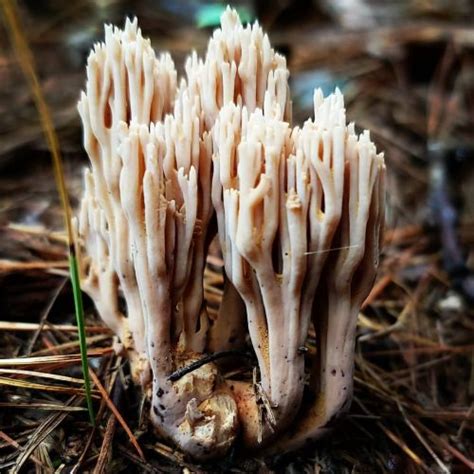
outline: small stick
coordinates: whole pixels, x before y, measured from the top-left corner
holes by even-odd
[[[2,431],[0,431],[0,438],[7,442],[10,445],[16,448],[16,449],[21,450],[22,446],[16,441]],[[32,455],[31,454],[30,459],[36,464],[43,469],[44,465],[36,456]]]
[[[116,430],[116,419],[115,414],[111,413],[108,419],[105,432],[98,459],[95,467],[93,473],[96,474],[101,474],[105,472],[109,463],[111,453],[111,449],[114,435]]]
[[[413,424],[409,419],[404,409],[397,399],[397,404],[400,411],[406,423],[413,432],[420,442],[425,448],[429,453],[438,465],[443,473],[448,474],[451,472],[447,467],[441,460],[431,447],[430,445]]]
[[[238,356],[245,357],[250,359],[253,358],[250,354],[237,350],[230,350],[226,351],[223,351],[208,355],[192,363],[187,366],[180,368],[168,376],[168,381],[174,382],[178,380],[187,374],[209,363],[221,358],[232,356]]]
[[[53,261],[38,261],[24,262],[8,260],[4,259],[0,259],[0,272],[22,271],[29,270],[39,270],[55,268],[68,268],[69,263],[65,260]]]
[[[95,373],[90,367],[89,369],[89,373],[92,380],[99,390],[100,393],[111,411],[115,416],[117,420],[120,424],[126,433],[131,443],[134,447],[141,459],[145,461],[145,457],[141,448],[135,436],[118,410],[112,400]]]
[[[78,327],[74,325],[61,324],[57,324],[53,325],[48,322],[46,327],[41,327],[41,324],[37,323],[14,322],[6,321],[0,321],[0,331],[38,331],[36,330],[45,331],[53,331],[55,330],[65,332],[78,332]],[[110,329],[106,327],[102,326],[85,326],[86,332],[99,333],[111,333]]]

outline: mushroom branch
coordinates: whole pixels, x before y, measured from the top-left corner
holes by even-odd
[[[383,153],[377,154],[375,146],[370,140],[369,132],[365,131],[358,137],[354,130],[354,125],[350,124],[345,128],[343,136],[344,178],[342,207],[339,221],[327,259],[315,262],[319,268],[323,267],[313,304],[312,319],[317,337],[317,356],[311,371],[311,402],[302,407],[290,433],[283,435],[268,451],[277,451],[283,448],[287,450],[295,449],[325,434],[331,427],[331,422],[349,408],[352,397],[353,385],[354,351],[358,313],[363,302],[371,290],[378,266],[384,222],[385,190],[385,169]],[[315,94],[316,119],[324,107],[320,94]],[[325,197],[325,209],[330,204]]]
[[[203,306],[203,276],[207,226],[213,211],[210,202],[211,142],[210,135],[202,132],[203,125],[199,97],[190,95],[183,86],[176,95],[176,74],[169,55],[158,60],[134,23],[127,22],[124,32],[106,27],[106,44],[97,46],[89,58],[87,92],[82,95],[79,107],[84,126],[84,142],[92,164],[92,172],[86,170],[86,186],[78,225],[85,251],[83,288],[91,295],[103,319],[119,336],[131,355],[135,378],[147,387],[152,375],[152,420],[160,431],[171,438],[184,450],[198,457],[219,453],[230,445],[235,437],[237,422],[235,403],[220,379],[215,366],[209,364],[173,384],[167,379],[176,369],[195,360],[196,352],[202,352],[206,341],[207,320]],[[123,296],[127,317],[121,314],[119,301]],[[169,97],[177,97],[173,108]]]
[[[96,44],[88,59],[86,92],[82,92],[78,107],[84,130],[84,145],[92,164],[92,172],[86,171],[85,182],[85,192],[79,222],[79,231],[84,241],[87,256],[83,268],[83,289],[90,294],[104,320],[119,336],[135,361],[134,368],[136,377],[147,377],[147,359],[144,333],[145,321],[136,278],[134,273],[130,230],[122,203],[119,183],[122,166],[119,150],[120,131],[118,126],[121,121],[143,123],[161,120],[167,112],[172,111],[172,99],[176,86],[176,72],[170,55],[162,55],[158,60],[149,42],[143,38],[136,22],[127,21],[123,30],[109,26],[105,26],[105,42]],[[127,307],[127,319],[120,311],[119,286]]]
[[[259,109],[263,110],[265,115],[291,122],[291,105],[288,82],[289,73],[285,57],[275,52],[271,46],[268,36],[256,22],[252,25],[243,26],[236,11],[228,7],[221,18],[221,28],[215,30],[209,41],[207,51],[204,60],[198,58],[195,52],[187,59],[185,67],[189,91],[200,97],[204,116],[204,125],[207,131],[212,129],[221,108],[227,104],[240,104],[245,106],[249,112]],[[225,277],[225,290],[218,318],[212,321],[208,339],[208,348],[216,351],[236,347],[245,337],[245,322],[241,299],[229,279]]]
[[[84,128],[84,145],[92,164],[84,176],[84,193],[76,225],[81,255],[82,288],[90,295],[105,323],[115,332],[129,358],[134,381],[142,386],[151,403],[150,419],[156,430],[190,455],[202,459],[223,455],[239,436],[248,447],[294,447],[325,432],[329,420],[345,409],[351,398],[356,321],[360,305],[370,289],[377,269],[384,205],[384,163],[366,131],[357,137],[353,124],[347,125],[342,94],[338,91],[326,98],[317,90],[314,96],[314,117],[299,127],[292,127],[286,60],[274,51],[259,24],[243,27],[236,12],[227,8],[202,60],[194,52],[186,62],[186,78],[178,82],[173,62],[167,53],[157,57],[134,21],[127,20],[123,31],[106,25],[105,42],[96,45],[88,58],[86,86],[78,105]],[[208,244],[214,236],[214,212],[224,261],[226,281],[219,315],[210,321],[206,310],[203,279]],[[224,378],[214,360],[230,347],[247,344],[258,360],[254,377]],[[311,361],[304,345],[312,325],[317,335],[317,355]]]
[[[243,26],[237,12],[228,7],[221,18],[221,28],[215,30],[209,41],[205,59],[199,59],[195,52],[187,59],[185,67],[190,89],[201,97],[206,127],[211,129],[221,108],[228,103],[243,104],[251,112],[258,108],[263,109],[268,114],[291,122],[291,106],[288,83],[289,72],[287,68],[285,57],[275,52],[271,46],[269,39],[257,22],[252,25]]]
[[[300,406],[304,389],[305,369],[304,347],[312,314],[321,273],[335,241],[335,232],[339,225],[352,228],[353,222],[340,223],[343,213],[344,184],[346,163],[356,159],[352,141],[353,127],[346,128],[345,113],[342,96],[339,91],[325,99],[318,90],[315,94],[315,121],[308,120],[301,129],[290,129],[287,123],[265,116],[258,110],[249,115],[245,107],[229,105],[222,109],[213,131],[214,150],[213,203],[217,213],[220,240],[225,262],[226,273],[245,302],[249,332],[259,365],[263,393],[268,399],[265,430],[259,432],[255,411],[247,388],[240,386],[247,402],[243,404],[244,418],[254,421],[243,425],[247,442],[253,445],[287,426]],[[351,270],[356,257],[352,255],[333,274],[337,281]],[[368,164],[374,169],[371,183],[361,182],[360,191],[369,203],[377,166]],[[352,238],[363,250],[363,214],[360,229]],[[331,347],[335,336],[331,332],[326,343]],[[344,314],[340,317],[351,322],[356,319]],[[365,162],[375,159],[364,155]],[[337,245],[343,245],[344,236]]]
[[[246,108],[230,104],[222,109],[214,129],[214,144],[216,151],[214,165],[213,201],[218,217],[219,231],[227,275],[243,299],[246,307],[249,332],[260,370],[260,386],[263,396],[268,398],[265,431],[260,433],[256,400],[252,404],[252,394],[247,386],[236,389],[243,392],[239,406],[244,423],[244,436],[248,444],[257,445],[266,436],[277,429],[282,429],[298,409],[304,386],[304,356],[297,351],[301,339],[293,326],[300,320],[300,302],[306,262],[306,220],[309,192],[309,173],[302,155],[291,155],[290,129],[287,123],[265,117],[259,109],[249,115]]]
[[[195,350],[201,351],[205,343],[206,325],[201,315],[202,297],[202,275],[204,260],[202,222],[207,223],[211,203],[198,199],[210,192],[209,166],[210,162],[209,141],[206,134],[202,142],[191,146],[197,132],[193,132],[193,120],[186,120],[187,111],[181,120],[175,110],[175,117],[167,116],[163,126],[131,125],[128,130],[124,127],[119,151],[123,164],[120,180],[124,207],[131,232],[134,267],[144,314],[148,358],[153,375],[152,394],[152,421],[159,431],[175,440],[183,450],[201,458],[225,451],[236,435],[237,417],[235,402],[214,366],[209,364],[173,383],[168,379],[175,370],[196,360]],[[196,270],[201,270],[201,276],[196,284]],[[192,166],[193,153],[199,168]],[[182,135],[181,139],[174,134],[178,131]],[[194,126],[199,126],[198,121],[194,121]],[[197,110],[189,107],[183,110]]]

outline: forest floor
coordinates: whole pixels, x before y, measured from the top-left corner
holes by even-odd
[[[113,335],[104,327],[86,298],[87,341],[97,418],[95,429],[89,424],[85,401],[61,209],[55,187],[50,158],[36,109],[5,32],[0,29],[0,43],[7,45],[0,53],[0,472],[203,472],[373,473],[474,472],[474,28],[465,26],[463,15],[416,15],[358,32],[338,28],[327,16],[314,11],[307,17],[299,10],[272,12],[260,5],[259,13],[275,46],[289,56],[296,123],[311,109],[313,87],[320,86],[327,92],[338,86],[345,95],[348,117],[360,129],[369,128],[378,148],[385,151],[388,180],[387,228],[381,263],[375,285],[360,311],[355,361],[355,393],[351,410],[326,438],[301,451],[266,458],[235,451],[222,461],[198,465],[155,437],[147,423],[146,406],[130,381],[127,362],[113,352]],[[73,1],[61,9],[45,0],[41,9],[28,2],[22,6],[23,21],[62,148],[69,193],[76,208],[82,189],[82,171],[88,160],[81,146],[81,130],[75,104],[84,82],[84,63],[90,44],[101,37],[104,18],[121,25],[125,13],[136,13],[155,47],[172,51],[179,65],[190,45],[202,52],[209,32],[184,23],[174,12],[152,11],[147,2],[138,2],[134,12],[122,1],[100,9],[92,2]],[[216,307],[222,290],[222,273],[213,260],[206,273],[206,294],[211,310]]]

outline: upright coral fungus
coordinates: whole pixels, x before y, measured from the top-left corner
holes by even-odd
[[[92,173],[86,171],[86,191],[80,216],[80,230],[88,256],[84,288],[91,296],[104,320],[122,339],[132,355],[136,378],[147,386],[152,375],[152,418],[159,430],[173,439],[185,450],[198,457],[205,457],[212,446],[214,455],[232,443],[236,433],[237,420],[235,403],[213,366],[208,365],[174,383],[167,379],[176,368],[195,359],[194,352],[204,350],[206,330],[205,315],[202,317],[203,287],[202,283],[207,225],[212,213],[210,199],[211,144],[209,135],[203,132],[199,97],[190,97],[187,90],[181,90],[172,109],[172,98],[176,95],[176,74],[169,55],[157,60],[147,41],[143,39],[135,23],[127,22],[124,32],[106,27],[106,43],[98,46],[89,58],[87,93],[82,96],[79,106],[84,126],[85,144],[92,163]],[[127,318],[119,313],[119,296],[125,299]]]
[[[239,440],[251,447],[277,446],[296,447],[324,432],[328,421],[344,409],[351,399],[355,330],[358,311],[373,282],[377,266],[384,205],[384,164],[366,132],[357,137],[352,124],[347,126],[342,94],[338,91],[326,98],[315,91],[314,119],[292,129],[286,60],[274,51],[259,25],[243,27],[235,11],[227,9],[222,18],[222,27],[213,34],[203,61],[194,53],[186,63],[186,77],[178,87],[176,71],[169,54],[157,58],[135,22],[127,21],[124,31],[107,26],[105,43],[97,45],[89,57],[87,86],[78,105],[84,128],[84,143],[93,168],[85,172],[85,189],[77,226],[81,244],[83,289],[91,296],[104,322],[116,333],[130,357],[133,379],[143,386],[151,401],[151,420],[158,432],[174,441],[184,451],[197,458],[219,456]],[[257,380],[224,378],[214,362],[197,364],[175,376],[176,371],[229,346],[229,334],[239,333],[239,342],[244,346],[246,334],[257,361]],[[215,213],[227,281],[218,320],[209,321],[203,296],[203,271]],[[304,349],[310,327],[315,329],[318,344],[316,360],[310,360]],[[302,402],[304,391],[312,392],[311,403]]]

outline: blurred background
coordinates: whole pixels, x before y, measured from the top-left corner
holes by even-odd
[[[390,220],[394,223],[419,223],[425,219],[429,195],[430,168],[432,163],[427,156],[429,148],[440,150],[437,155],[449,155],[450,172],[460,171],[464,179],[471,168],[469,163],[473,144],[474,83],[473,79],[474,3],[468,0],[408,0],[391,2],[370,0],[282,0],[275,2],[234,2],[244,22],[258,20],[269,33],[273,46],[288,57],[296,123],[300,123],[311,113],[313,89],[320,86],[326,94],[339,87],[345,95],[349,118],[361,129],[370,129],[380,149],[387,151],[391,183],[401,180],[404,188],[392,187]],[[137,16],[142,29],[157,51],[170,50],[180,73],[185,58],[193,49],[203,54],[209,34],[218,24],[225,2],[135,0],[88,0],[26,0],[18,2],[22,22],[36,60],[36,66],[46,98],[51,109],[70,178],[74,176],[77,166],[71,162],[84,159],[76,103],[85,79],[85,64],[88,53],[93,43],[103,39],[103,23],[122,25],[126,16]],[[33,167],[41,165],[48,156],[34,104],[4,29],[0,29],[0,169],[2,176],[17,171],[25,178],[32,175]],[[18,201],[0,216],[2,220],[25,220],[32,223],[42,216],[47,203],[36,194],[35,210],[29,209],[22,215]],[[456,194],[468,193],[469,181],[457,181]],[[463,194],[463,204],[473,210],[474,200]]]
[[[313,89],[320,86],[326,94],[339,87],[344,93],[349,121],[354,121],[358,130],[369,129],[378,149],[385,151],[388,173],[387,227],[383,259],[375,287],[362,309],[357,354],[356,398],[344,431],[310,451],[267,461],[253,460],[254,464],[220,465],[218,470],[314,472],[473,472],[474,373],[474,3],[470,0],[312,0],[284,0],[269,2],[248,0],[234,3],[244,22],[258,20],[269,34],[273,47],[288,57],[295,123],[301,123],[311,114]],[[46,315],[53,322],[72,320],[71,294],[64,280],[64,247],[54,231],[62,230],[62,218],[53,178],[50,157],[35,106],[3,23],[0,25],[0,319],[5,322],[38,322],[55,295]],[[149,36],[156,51],[170,51],[180,74],[185,58],[193,49],[203,55],[211,31],[217,27],[226,2],[135,0],[25,0],[17,2],[24,31],[32,49],[38,74],[59,137],[72,204],[76,207],[81,193],[82,168],[88,161],[81,145],[81,128],[75,104],[84,85],[86,56],[94,43],[103,39],[103,23],[123,25],[125,17],[137,16],[145,37]],[[28,342],[23,333],[7,330],[0,337],[2,357],[15,357]],[[121,453],[121,467],[142,470]],[[0,454],[10,446],[0,443]]]

